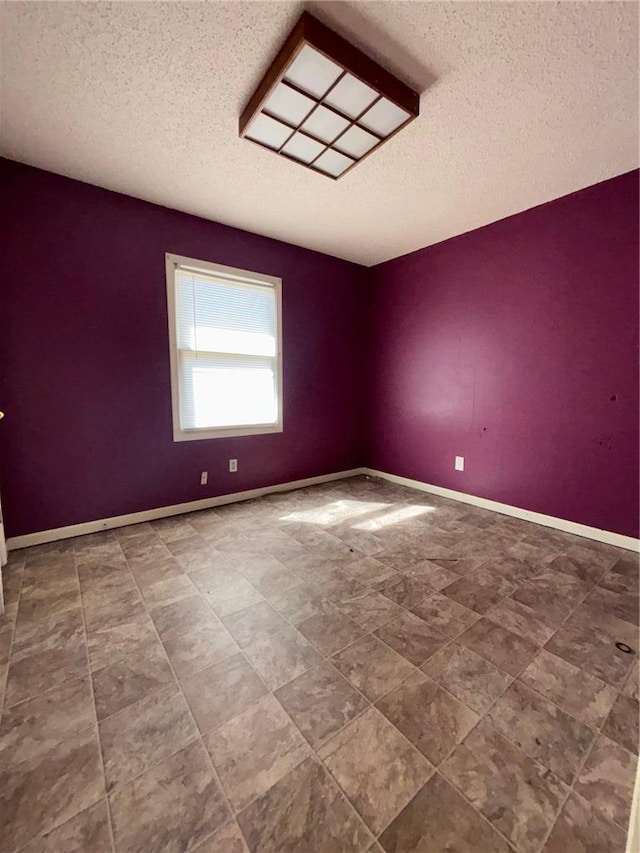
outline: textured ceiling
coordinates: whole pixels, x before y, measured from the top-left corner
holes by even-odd
[[[300,3],[235,1],[206,3],[152,2],[0,2],[2,21],[0,152],[7,157],[140,198],[369,265],[448,238],[637,167],[638,163],[638,4],[614,2],[374,2],[305,4],[313,12],[421,92],[421,117],[337,183],[238,138],[237,117],[303,7]]]

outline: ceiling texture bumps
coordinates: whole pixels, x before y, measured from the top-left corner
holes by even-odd
[[[110,3],[36,2],[1,3],[2,36],[0,153],[6,157],[176,209],[370,265],[443,240],[638,167],[638,2],[370,2],[307,4],[306,8],[421,94],[419,117],[340,180],[332,181],[238,137],[238,119],[254,89],[302,11],[302,4],[286,2]]]

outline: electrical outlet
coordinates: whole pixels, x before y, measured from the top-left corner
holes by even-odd
[[[229,459],[229,472],[233,472],[231,473],[237,472],[238,468],[238,460],[236,459]]]
[[[202,471],[201,473],[200,484],[205,486],[208,482],[208,472],[206,471]]]
[[[464,457],[460,456],[456,456],[455,459],[455,464],[454,466],[456,471],[464,471]]]

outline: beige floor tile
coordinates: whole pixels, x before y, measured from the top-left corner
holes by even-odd
[[[458,641],[502,670],[514,676],[518,675],[522,671],[535,655],[537,651],[537,647],[503,627],[492,622],[483,617],[458,637]]]
[[[235,822],[229,822],[214,833],[204,842],[194,849],[194,853],[248,853],[248,849],[241,832],[239,828]]]
[[[520,682],[515,682],[502,696],[488,714],[488,718],[495,727],[530,756],[546,766],[568,784],[572,783],[595,737],[595,731],[577,720]]]
[[[106,800],[102,800],[71,818],[61,825],[29,843],[22,853],[111,853],[112,849]]]
[[[213,760],[224,788],[234,809],[240,810],[268,790],[310,754],[309,746],[277,700],[270,694],[205,737],[205,744]]]
[[[0,619],[0,700],[8,688],[0,728],[0,847],[14,853],[185,853],[441,853],[623,853],[637,757],[639,560],[621,549],[363,476],[12,552],[3,572],[9,608]]]
[[[152,850],[172,851],[176,853],[195,847],[230,819],[229,811],[212,769],[205,749],[201,742],[196,742],[152,768],[128,784],[117,789],[110,798],[112,820],[116,850],[145,852]]]
[[[277,612],[274,608],[264,601],[223,617],[222,622],[241,648],[243,648],[268,637],[285,627],[287,623]]]
[[[81,610],[77,608],[31,623],[24,623],[15,629],[5,693],[5,705],[9,706],[85,675],[87,671],[87,655]]]
[[[485,851],[493,853],[511,853],[509,845],[452,786],[438,774],[434,774],[431,778],[380,836],[380,843],[386,853],[408,853],[412,851],[428,853],[447,850],[462,853],[469,851]]]
[[[575,783],[574,790],[601,812],[623,828],[627,828],[629,819],[633,788],[635,780],[637,764],[637,757],[601,734],[597,739]]]
[[[442,765],[441,772],[492,825],[514,844],[516,849],[525,853],[537,853],[551,828],[569,790],[565,784],[545,767],[532,759],[501,735],[487,721],[482,721]]]
[[[296,625],[308,618],[323,612],[326,601],[318,588],[307,582],[287,591],[273,594],[268,596],[269,602],[292,624]]]
[[[150,767],[183,748],[199,736],[185,700],[175,684],[164,690],[154,693],[100,722],[99,731],[107,788],[110,791],[142,773]]]
[[[195,587],[188,575],[184,574],[180,574],[170,578],[163,580],[142,588],[142,594],[148,608],[152,609],[164,607],[193,596],[195,592]]]
[[[180,599],[169,604],[151,609],[151,616],[161,640],[165,642],[173,640],[185,631],[195,627],[214,623],[216,618],[211,609],[202,596],[194,590],[194,594],[189,597]]]
[[[311,745],[316,748],[327,740],[368,707],[368,702],[360,693],[356,691],[336,669],[327,663],[323,664],[303,674],[276,691],[275,695]]]
[[[7,768],[22,761],[40,759],[49,750],[72,738],[95,728],[95,715],[89,676],[84,676],[5,710],[0,725],[0,766]]]
[[[370,708],[320,748],[317,753],[375,836],[382,831],[422,786],[434,771],[433,767],[398,731],[376,708]]]
[[[87,633],[87,638],[91,670],[95,671],[132,655],[143,645],[150,646],[155,642],[159,644],[154,626],[142,604],[131,613],[129,618],[111,627]]]
[[[446,595],[438,593],[434,593],[411,608],[411,612],[418,616],[430,625],[440,631],[448,637],[454,638],[479,619],[479,615],[454,601]]]
[[[4,849],[12,851],[21,847],[36,836],[42,835],[95,803],[104,796],[104,784],[96,735],[93,729],[57,745],[45,753],[4,768],[0,773],[0,836]]]
[[[616,691],[613,687],[543,649],[528,666],[521,675],[522,682],[558,705],[570,715],[593,727],[601,726],[615,701]]]
[[[484,714],[506,689],[512,680],[510,676],[471,650],[457,643],[452,643],[438,652],[421,667],[422,671],[462,702],[478,714]]]
[[[405,612],[386,624],[375,632],[376,636],[417,667],[422,664],[447,642],[445,635],[430,626],[423,620],[413,613]]]
[[[640,718],[638,701],[621,693],[617,698],[602,729],[602,733],[634,754],[638,754]]]
[[[144,698],[154,692],[172,684],[175,680],[162,646],[154,637],[151,641],[141,643],[130,656],[110,664],[92,673],[95,702],[98,719],[103,719]]]
[[[239,648],[236,643],[221,623],[216,619],[212,621],[198,624],[165,641],[164,647],[178,678],[183,679],[200,671],[238,652]]]
[[[406,608],[410,608],[417,604],[430,594],[432,590],[427,586],[415,578],[408,576],[402,576],[399,580],[383,587],[381,590],[382,594],[399,605]]]
[[[461,703],[421,672],[417,672],[377,702],[376,706],[426,757],[431,763],[437,766],[447,757],[457,744],[461,742],[476,724],[479,718],[477,714]]]
[[[606,816],[577,794],[572,792],[556,822],[544,849],[544,853],[623,853],[626,845],[626,833]]]
[[[232,614],[263,601],[263,597],[247,580],[238,573],[238,576],[229,582],[218,585],[213,589],[207,590],[203,595],[213,610],[220,618]]]
[[[205,733],[223,724],[259,700],[269,691],[240,653],[229,657],[183,680],[182,688],[201,732]]]
[[[250,645],[243,650],[249,661],[258,674],[271,690],[277,689],[322,662],[322,657],[308,641],[294,628],[286,627],[278,633]]]
[[[333,782],[327,771],[313,758],[308,758],[262,796],[238,815],[238,822],[251,850],[263,853],[281,853],[285,851],[313,851],[317,853],[336,853],[340,851],[356,853],[367,850],[373,839],[360,819]]]
[[[633,665],[637,665],[638,637],[638,628],[625,621],[596,612],[582,604],[552,637],[546,645],[547,650],[614,686],[620,687],[625,680],[629,671]],[[628,645],[635,653],[629,654],[615,646],[619,641]]]
[[[361,692],[373,703],[416,670],[414,666],[392,649],[372,635],[367,635],[331,657],[331,661],[342,674]]]
[[[330,655],[359,639],[366,631],[346,615],[337,610],[336,606],[324,604],[322,611],[297,624],[298,630],[315,646],[325,655]]]
[[[336,605],[339,611],[349,617],[365,631],[372,631],[387,623],[393,618],[403,612],[400,606],[381,592],[373,591],[367,591],[341,602]]]

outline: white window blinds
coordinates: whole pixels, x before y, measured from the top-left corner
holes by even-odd
[[[207,270],[195,269],[183,264],[174,263],[175,359],[177,372],[180,430],[209,430],[276,425],[279,419],[278,291],[274,284],[258,282]]]

